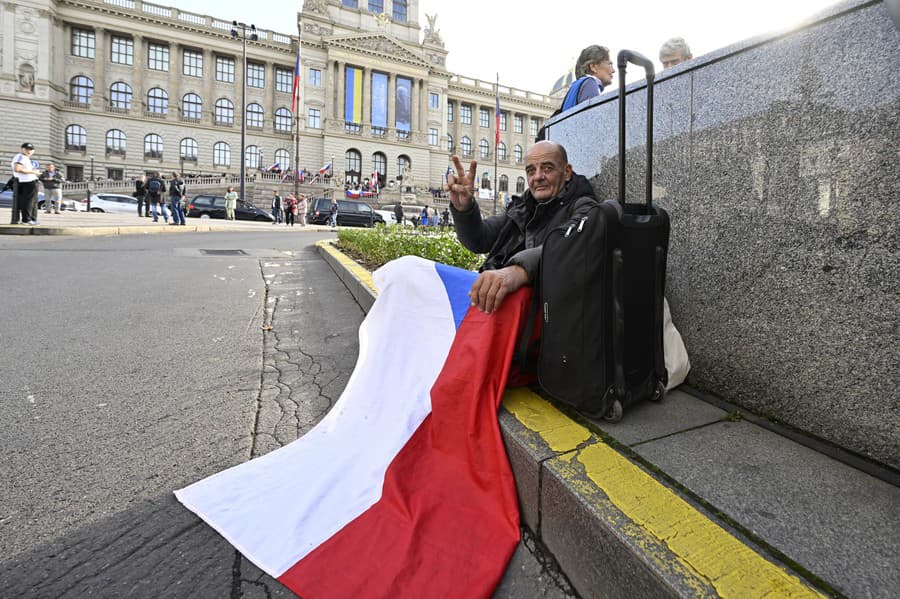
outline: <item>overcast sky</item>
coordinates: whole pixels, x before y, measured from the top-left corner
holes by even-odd
[[[502,85],[548,94],[554,82],[573,65],[581,48],[594,43],[610,47],[612,54],[624,48],[641,52],[658,63],[658,48],[663,41],[674,36],[685,37],[696,57],[750,37],[791,27],[837,2],[833,0],[756,0],[752,2],[720,0],[631,0],[625,2],[586,2],[582,0],[556,0],[516,3],[479,0],[421,0],[418,20],[424,30],[427,25],[425,14],[438,15],[436,25],[449,53],[447,68],[457,74],[493,82],[498,74]],[[265,0],[265,11],[245,0],[180,0],[176,2],[156,1],[161,4],[223,19],[253,23],[258,27],[296,36],[296,15],[302,5],[302,0]],[[628,81],[640,77],[638,68],[629,72]]]

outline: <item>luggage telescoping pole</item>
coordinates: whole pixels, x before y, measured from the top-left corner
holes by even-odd
[[[647,129],[646,152],[647,156],[646,167],[646,203],[648,210],[651,206],[652,200],[652,159],[653,137],[653,87],[655,74],[653,63],[641,54],[630,50],[621,50],[617,56],[617,66],[619,73],[619,129],[618,198],[620,203],[625,204],[625,145],[626,123],[625,113],[626,109],[625,88],[626,70],[628,62],[644,67],[646,75],[647,89]]]

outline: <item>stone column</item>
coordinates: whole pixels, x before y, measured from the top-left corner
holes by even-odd
[[[336,62],[337,72],[337,84],[336,113],[335,117],[338,122],[344,123],[345,119],[345,76],[345,63],[341,61]],[[343,124],[341,128],[343,129]]]
[[[362,81],[363,79],[362,118],[363,130],[366,132],[370,131],[371,127],[371,77],[372,71],[368,68],[364,67]]]
[[[391,135],[396,129],[395,116],[396,88],[396,76],[392,74],[388,74],[387,89],[388,89],[387,106],[387,125],[388,135]]]
[[[108,57],[108,50],[110,46],[107,40],[108,32],[101,27],[95,27],[95,48],[93,80],[94,86],[94,95],[92,101],[92,109],[103,111],[108,102],[109,91],[106,79],[106,73]]]
[[[182,86],[180,85],[183,78],[183,58],[180,53],[182,49],[180,45],[173,41],[169,43],[169,67],[167,89],[169,96],[169,105],[167,119],[179,120],[181,114],[182,102]],[[179,156],[177,144],[174,154],[171,149],[163,154],[169,158]]]
[[[212,123],[214,119],[215,103],[216,99],[213,94],[213,83],[215,79],[215,57],[211,49],[205,47],[203,53],[203,74],[202,99],[204,108],[203,117],[204,122]]]
[[[143,75],[146,68],[146,52],[145,48],[146,40],[141,36],[137,35],[133,35],[133,77],[132,81],[133,85],[133,92],[131,113],[141,114],[143,99],[146,93],[144,88]]]

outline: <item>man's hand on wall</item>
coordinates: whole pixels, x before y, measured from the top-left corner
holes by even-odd
[[[450,200],[456,210],[462,212],[468,211],[474,200],[474,186],[476,175],[477,161],[471,160],[467,174],[463,169],[462,164],[458,156],[454,155],[452,159],[457,172],[456,173],[450,172],[447,177],[447,186]]]
[[[524,285],[528,283],[528,274],[522,266],[513,265],[501,269],[484,271],[478,277],[470,290],[469,295],[472,305],[477,306],[480,311],[490,313],[499,308],[504,298]]]

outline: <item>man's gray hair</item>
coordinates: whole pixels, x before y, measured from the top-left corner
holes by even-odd
[[[683,57],[687,57],[691,54],[690,49],[684,38],[678,37],[674,37],[665,41],[660,48],[659,53],[660,59],[661,61],[663,56],[679,55]]]

